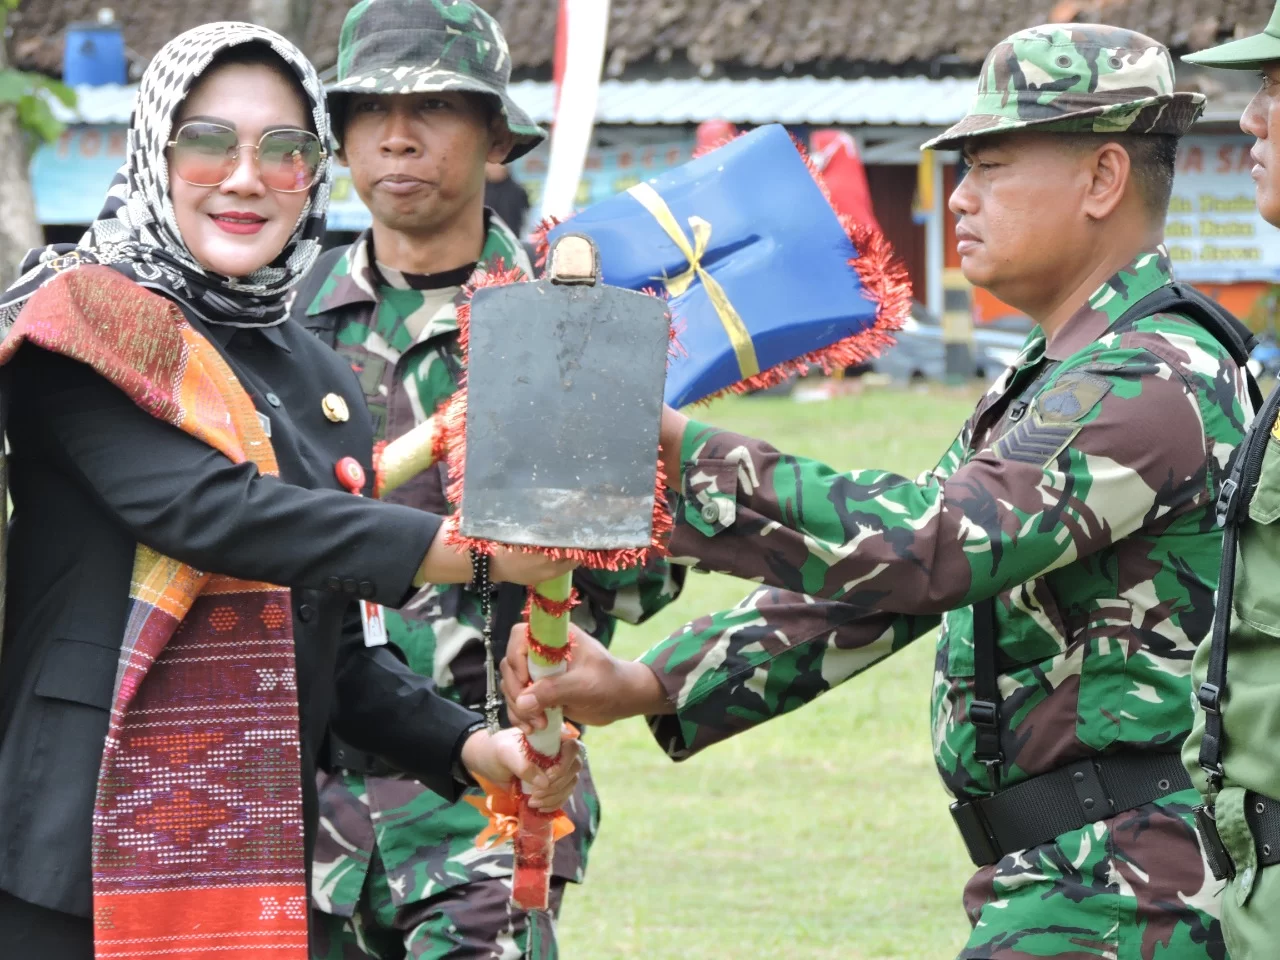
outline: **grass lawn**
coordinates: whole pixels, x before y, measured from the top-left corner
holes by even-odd
[[[710,958],[806,958],[948,960],[961,948],[968,928],[958,898],[970,871],[931,759],[928,707],[933,658],[933,637],[925,637],[893,658],[806,708],[713,748],[677,766],[663,756],[639,719],[590,732],[592,763],[603,797],[604,816],[585,886],[570,889],[559,926],[565,958],[675,960]],[[913,476],[934,464],[972,409],[977,393],[933,389],[928,391],[878,390],[807,405],[779,398],[725,399],[697,416],[707,421],[769,440],[788,452],[818,458],[838,468],[884,468]],[[692,575],[683,597],[651,623],[621,631],[617,647],[635,656],[692,617],[736,603],[751,585],[721,576]]]

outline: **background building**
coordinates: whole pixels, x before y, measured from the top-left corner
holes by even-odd
[[[1271,0],[657,0],[614,0],[595,137],[577,199],[583,206],[689,159],[699,122],[723,119],[745,128],[774,121],[785,124],[805,143],[816,129],[837,129],[853,136],[864,164],[877,219],[908,264],[919,299],[941,315],[955,257],[946,198],[960,174],[954,154],[922,163],[919,144],[963,115],[983,55],[1004,35],[1037,22],[1104,21],[1144,31],[1183,53],[1255,30],[1270,16]],[[1182,276],[1207,288],[1240,314],[1268,323],[1271,285],[1280,282],[1280,233],[1265,226],[1254,210],[1247,139],[1235,125],[1255,78],[1179,68],[1181,86],[1210,94],[1210,110],[1183,146],[1169,223],[1168,243]],[[79,104],[61,141],[38,151],[31,169],[40,219],[52,236],[73,240],[93,214],[122,155],[134,88],[127,84],[79,87]],[[320,67],[331,76],[340,24],[352,0],[215,0],[156,2],[117,0],[111,6],[124,37],[129,80],[136,80],[150,55],[177,32],[207,20],[279,18]],[[554,89],[551,80],[558,0],[479,0],[501,20],[512,47],[516,99],[543,124],[552,120]],[[16,66],[60,76],[68,60],[87,53],[66,45],[69,26],[98,18],[106,4],[92,0],[26,0],[11,18],[10,50]],[[339,177],[329,220],[333,231],[358,231],[368,219],[347,178]],[[514,173],[536,202],[547,162],[545,146],[514,165]],[[1008,311],[981,294],[973,300],[977,316],[988,321]]]

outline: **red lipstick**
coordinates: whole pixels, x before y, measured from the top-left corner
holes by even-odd
[[[266,218],[250,212],[228,211],[209,215],[214,223],[225,232],[238,235],[249,235],[258,233],[267,222]]]

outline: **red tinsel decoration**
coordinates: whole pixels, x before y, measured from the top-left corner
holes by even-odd
[[[559,217],[554,215],[549,215],[541,220],[537,227],[532,231],[530,238],[535,250],[536,256],[534,266],[539,269],[545,268],[549,246],[547,238],[549,232],[564,221]]]
[[[688,356],[688,353],[679,339],[685,328],[683,322],[678,321],[668,305],[667,314],[669,325],[668,367],[670,361],[678,358]],[[671,296],[668,289],[649,286],[641,288],[640,293],[660,299],[669,303]]]
[[[470,301],[476,289],[484,287],[506,285],[527,280],[525,272],[518,266],[508,268],[500,257],[493,262],[493,268],[485,272],[479,279],[464,286],[463,290],[464,300],[456,309],[456,318],[458,325],[459,347],[465,359],[469,350],[469,335]]]
[[[567,615],[582,602],[576,589],[572,590],[569,597],[564,601],[554,601],[541,595],[535,590],[530,588],[522,616],[527,619],[531,611],[532,605],[536,605],[541,611],[551,617],[558,618]]]
[[[672,314],[669,332],[669,342],[668,357],[669,361],[682,357],[688,357],[688,351],[680,340],[680,336],[686,330],[683,321],[677,321]]]
[[[536,766],[545,771],[555,767],[559,761],[559,754],[552,756],[544,755],[533,748],[526,737],[521,739],[522,751],[527,759]],[[529,808],[529,812],[552,819],[555,813],[547,814]],[[522,810],[522,817],[526,811]]]
[[[651,542],[648,547],[611,550],[592,550],[511,545],[511,549],[542,555],[557,560],[570,560],[579,566],[615,571],[644,564],[652,556],[666,556],[666,544],[674,524],[665,497],[666,477],[660,457],[657,463]],[[464,371],[458,389],[441,413],[443,442],[446,449],[449,479],[446,494],[455,511],[444,523],[445,543],[491,555],[498,545],[491,541],[462,536],[460,530],[466,449],[465,435],[467,400],[466,375]],[[528,280],[521,270],[495,269],[465,288],[466,300],[457,310],[459,341],[465,366],[469,347],[470,298],[477,289]]]
[[[574,643],[572,639],[562,647],[555,647],[547,645],[534,636],[531,623],[527,637],[529,649],[541,657],[551,665],[572,661],[572,652]],[[525,618],[528,623],[528,613],[526,609]]]
[[[444,462],[447,456],[446,435],[443,424],[443,417],[439,417],[435,434],[432,443],[432,456],[434,462],[439,463]],[[439,416],[441,409],[446,405],[448,401],[446,401],[437,408],[437,416]]]

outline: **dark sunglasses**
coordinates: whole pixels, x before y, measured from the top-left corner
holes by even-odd
[[[310,131],[301,129],[281,129],[265,133],[256,144],[240,144],[234,128],[210,121],[190,121],[180,126],[169,143],[171,168],[180,179],[194,186],[207,187],[218,186],[230,178],[239,165],[241,149],[254,148],[260,178],[267,187],[280,193],[297,193],[310,189],[316,181],[327,153],[318,137]]]

